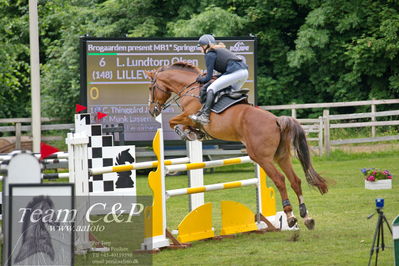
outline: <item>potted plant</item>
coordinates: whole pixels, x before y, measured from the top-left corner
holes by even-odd
[[[365,179],[365,188],[368,189],[391,189],[392,187],[392,177],[391,173],[387,170],[383,170],[374,168],[364,168],[360,170],[363,174]]]

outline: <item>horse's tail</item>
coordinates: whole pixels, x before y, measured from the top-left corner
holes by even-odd
[[[325,179],[320,176],[315,170],[312,165],[309,148],[306,139],[305,132],[302,127],[297,120],[291,117],[286,116],[282,116],[277,118],[277,122],[279,125],[281,132],[281,138],[279,146],[275,157],[276,159],[281,158],[284,156],[290,156],[291,140],[292,142],[297,156],[301,164],[306,177],[307,182],[311,185],[317,187],[321,194],[327,193],[328,187]]]

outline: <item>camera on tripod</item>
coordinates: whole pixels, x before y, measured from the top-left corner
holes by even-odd
[[[370,266],[371,264],[372,257],[374,253],[374,251],[376,252],[375,261],[375,265],[377,265],[378,260],[379,250],[384,251],[385,247],[384,234],[384,226],[383,228],[384,221],[387,226],[392,236],[392,231],[388,222],[382,210],[384,206],[384,199],[382,198],[376,198],[375,201],[376,208],[378,215],[377,223],[372,244],[368,265]],[[374,213],[366,217],[369,219],[373,217],[375,213]]]
[[[384,206],[384,199],[382,198],[376,198],[375,200],[376,208],[377,210],[381,210]]]

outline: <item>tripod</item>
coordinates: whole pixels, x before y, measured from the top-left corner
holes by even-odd
[[[376,250],[375,264],[377,266],[379,249],[381,248],[382,252],[385,248],[384,235],[384,227],[383,229],[384,220],[392,236],[392,231],[388,222],[382,210],[382,208],[377,208],[378,218],[376,228],[374,235],[372,246],[370,252],[370,256],[368,264],[370,266],[374,250]],[[373,217],[375,213],[373,213],[366,218],[369,219]],[[381,247],[380,244],[380,240],[381,242]]]

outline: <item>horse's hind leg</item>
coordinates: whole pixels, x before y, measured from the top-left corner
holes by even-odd
[[[279,191],[281,196],[282,200],[283,209],[287,216],[287,222],[289,226],[290,227],[292,227],[296,224],[297,220],[295,216],[293,215],[292,211],[292,207],[290,202],[288,198],[288,195],[285,183],[285,179],[284,175],[280,173],[273,163],[272,160],[263,160],[261,161],[257,161],[260,166],[264,169],[269,178],[271,178],[274,183]],[[256,161],[255,158],[254,161]]]
[[[305,226],[309,229],[313,229],[315,225],[315,223],[314,219],[309,216],[304,200],[303,193],[302,195],[301,181],[294,171],[293,166],[292,168],[291,158],[288,156],[284,156],[286,157],[280,158],[277,161],[280,167],[283,171],[290,182],[292,188],[296,194],[298,198],[300,215],[304,220],[304,222]]]

